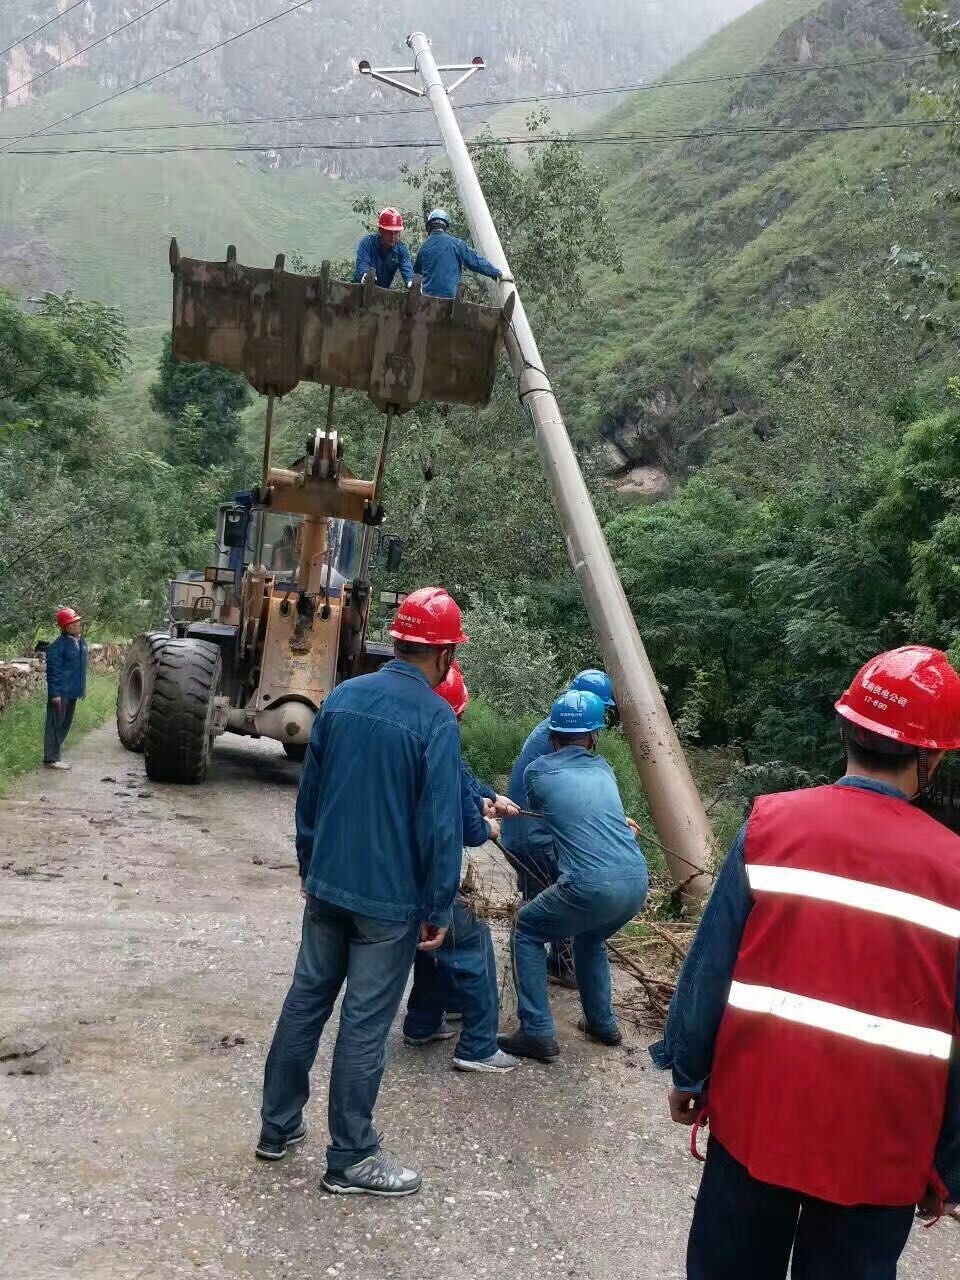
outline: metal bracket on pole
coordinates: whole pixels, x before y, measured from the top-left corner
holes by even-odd
[[[442,79],[441,71],[466,71],[450,89],[484,66],[481,58],[463,67],[437,67],[425,34],[416,31],[408,39],[423,86],[421,91],[389,77],[410,72],[403,68],[386,68],[375,74],[369,63],[360,63],[360,70],[410,93],[430,99],[475,245],[506,278],[493,286],[501,302],[514,304],[505,343],[517,379],[520,398],[531,418],[569,556],[579,581],[594,633],[615,687],[618,708],[671,875],[683,894],[695,900],[709,892],[713,833],[631,611],[577,460],[522,301],[509,278],[513,276]]]
[[[361,60],[358,66],[359,73],[381,83],[386,84],[412,96],[422,97],[426,96],[424,90],[408,84],[396,78],[400,75],[415,75],[419,73],[417,67],[391,67],[375,68],[366,60]],[[444,89],[448,96],[476,73],[486,69],[484,59],[478,56],[473,59],[471,63],[463,64],[447,64],[436,68],[440,72],[462,72],[460,76]]]

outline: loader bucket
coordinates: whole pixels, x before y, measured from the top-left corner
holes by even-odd
[[[175,239],[170,247],[170,263],[174,278],[172,350],[178,360],[213,363],[246,376],[258,393],[283,396],[303,380],[366,392],[378,407],[404,412],[423,400],[466,405],[486,405],[491,396],[500,346],[513,309],[512,293],[503,309],[452,299],[433,298],[421,294],[418,278],[407,292],[378,288],[372,274],[356,285],[331,278],[326,261],[318,277],[285,272],[282,254],[272,270],[239,265],[232,245],[223,263],[181,258]]]

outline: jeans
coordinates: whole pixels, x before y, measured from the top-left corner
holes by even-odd
[[[558,877],[558,869],[555,859],[543,852],[534,852],[528,849],[521,853],[516,853],[501,845],[502,850],[516,873],[518,889],[524,902],[530,902],[544,889],[555,883]],[[555,975],[566,978],[572,977],[574,973],[572,939],[566,938],[551,941],[547,971]]]
[[[915,1206],[839,1206],[756,1180],[711,1136],[688,1245],[687,1280],[785,1280],[793,1249],[792,1280],[895,1280],[898,1261],[911,1230]]]
[[[266,1062],[261,1116],[263,1137],[277,1142],[293,1134],[301,1124],[303,1108],[309,1098],[309,1075],[317,1053],[321,1035],[340,991],[346,981],[329,1083],[328,1120],[331,1141],[326,1153],[329,1170],[341,1171],[377,1151],[380,1145],[371,1120],[385,1066],[387,1038],[403,994],[419,937],[419,921],[396,922],[373,919],[309,896],[303,919],[302,938],[292,985],[286,997]]]
[[[57,710],[53,698],[48,696],[44,736],[43,753],[44,763],[54,763],[60,761],[63,744],[73,721],[77,700],[70,698],[60,698],[61,710]]]
[[[496,1054],[499,1019],[499,995],[493,945],[489,926],[475,916],[465,902],[457,898],[454,904],[450,929],[440,948],[432,953],[418,952],[414,963],[414,980],[403,1028],[404,1034],[416,1038],[427,1038],[439,1028],[446,1008],[456,1008],[464,1014],[462,1028],[456,1049],[456,1057],[462,1060],[479,1061]]]
[[[636,915],[645,901],[648,883],[646,874],[603,881],[576,880],[566,875],[519,910],[512,941],[519,1018],[524,1032],[541,1038],[554,1035],[554,1025],[549,1006],[545,946],[555,939],[572,936],[575,976],[586,1021],[599,1034],[613,1033],[618,1027],[612,1006],[611,978],[605,941]]]

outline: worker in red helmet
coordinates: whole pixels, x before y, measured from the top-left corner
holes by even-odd
[[[82,635],[82,618],[72,607],[62,607],[55,615],[60,635],[45,651],[45,662],[47,686],[47,706],[44,739],[43,759],[46,766],[58,770],[69,770],[72,766],[61,759],[63,746],[73,721],[77,701],[85,696],[88,653],[87,644]]]
[[[277,1161],[307,1136],[302,1113],[309,1096],[309,1077],[323,1029],[345,984],[330,1080],[328,1110],[330,1137],[322,1186],[331,1193],[403,1196],[419,1191],[421,1176],[381,1148],[372,1117],[385,1065],[387,1036],[401,1001],[417,948],[435,951],[445,940],[460,879],[463,846],[459,731],[453,710],[432,691],[446,678],[458,646],[466,642],[459,606],[443,588],[424,588],[405,598],[390,629],[396,657],[375,673],[343,682],[329,695],[315,719],[301,777],[296,810],[296,848],[305,907],[298,961],[266,1061],[258,1157]]]
[[[363,237],[357,245],[354,281],[359,282],[372,270],[376,276],[377,284],[382,288],[389,289],[397,273],[400,273],[407,287],[412,284],[414,275],[413,263],[409,249],[401,239],[404,228],[402,214],[392,206],[382,209],[378,219],[378,230]]]
[[[673,1068],[670,1111],[675,1121],[698,1128],[709,1120],[710,1138],[688,1246],[687,1275],[693,1280],[782,1280],[791,1257],[794,1280],[893,1280],[917,1210],[932,1219],[960,1201],[960,1061],[956,1037],[960,1012],[960,838],[913,805],[947,752],[960,746],[960,678],[941,651],[913,644],[878,655],[865,665],[836,704],[847,761],[846,775],[832,785],[759,797],[727,858],[680,976],[663,1040],[650,1050],[658,1066]]]
[[[403,1027],[404,1042],[416,1048],[453,1038],[457,1033],[446,1020],[451,1008],[462,1016],[462,1025],[453,1059],[454,1069],[466,1072],[502,1073],[517,1068],[520,1060],[500,1050],[497,1044],[499,1017],[499,991],[493,943],[488,923],[477,917],[462,894],[453,903],[451,926],[440,948],[431,953],[418,953],[414,963],[414,979]],[[498,819],[484,816],[485,802],[496,801],[496,793],[478,780],[466,763],[461,759],[461,795],[464,846],[477,847],[500,836]],[[469,693],[458,663],[454,662],[446,679],[434,691],[450,705],[459,722],[469,702]]]

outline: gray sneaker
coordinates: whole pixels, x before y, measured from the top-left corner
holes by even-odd
[[[467,1060],[454,1057],[452,1066],[457,1070],[469,1072],[484,1072],[501,1073],[513,1070],[520,1065],[520,1059],[498,1049],[494,1054],[487,1058],[480,1060]]]
[[[403,1166],[399,1159],[390,1153],[381,1150],[342,1171],[327,1170],[322,1179],[321,1184],[325,1190],[334,1194],[368,1194],[386,1197],[399,1197],[411,1195],[420,1190],[423,1180],[417,1172]]]
[[[457,1033],[444,1018],[436,1031],[426,1037],[416,1037],[403,1034],[404,1043],[410,1046],[421,1047],[437,1041],[444,1041],[453,1038]]]
[[[45,761],[44,763],[45,767],[64,771],[68,771],[73,767],[70,763],[61,760],[59,761]]]

